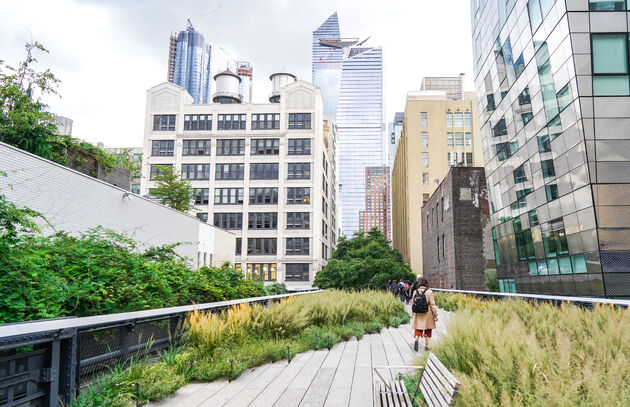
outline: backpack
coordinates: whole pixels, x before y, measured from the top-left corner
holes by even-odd
[[[412,312],[415,313],[427,313],[429,309],[429,305],[425,294],[427,290],[425,289],[426,290],[422,291],[417,290],[417,294],[414,298],[412,306]]]

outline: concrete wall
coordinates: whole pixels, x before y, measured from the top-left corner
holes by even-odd
[[[226,231],[201,222],[194,217],[176,211],[91,177],[0,142],[0,172],[6,173],[6,177],[0,175],[0,193],[6,196],[8,200],[21,207],[28,207],[43,214],[52,227],[42,221],[42,231],[47,234],[62,230],[76,235],[98,226],[129,234],[142,247],[156,246],[181,242],[185,243],[176,249],[179,254],[191,259],[193,265],[197,265],[198,256],[203,261],[203,252],[209,264],[211,254],[213,264],[220,264],[226,261],[235,262],[235,235]]]

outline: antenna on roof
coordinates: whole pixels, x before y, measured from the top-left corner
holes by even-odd
[[[186,30],[189,31],[194,31],[194,28],[190,19],[187,19],[187,26]]]
[[[361,46],[362,45],[366,42],[371,38],[371,35],[369,36],[364,40],[357,44],[357,46]]]

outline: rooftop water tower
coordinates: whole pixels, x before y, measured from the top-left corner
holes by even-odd
[[[268,100],[272,103],[280,103],[280,89],[296,81],[298,79],[295,75],[285,72],[278,72],[270,75],[270,79],[272,82],[272,91]]]
[[[213,95],[213,102],[223,104],[240,104],[242,101],[242,97],[240,94],[239,87],[242,80],[239,76],[228,69],[215,75],[214,79],[216,83],[215,87],[216,91]]]

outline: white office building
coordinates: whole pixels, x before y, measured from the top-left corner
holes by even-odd
[[[324,116],[320,89],[305,81],[297,81],[293,75],[282,73],[272,75],[273,89],[270,98],[275,103],[255,104],[242,104],[239,89],[241,78],[228,70],[215,76],[216,86],[212,104],[193,104],[193,99],[184,89],[170,83],[164,83],[151,88],[147,94],[141,194],[150,194],[154,184],[152,177],[159,172],[161,165],[173,165],[198,191],[195,205],[196,217],[237,234],[236,265],[250,276],[267,281],[285,282],[289,287],[296,288],[310,286],[316,273],[325,266],[339,234],[336,180],[336,130],[331,116]]]

